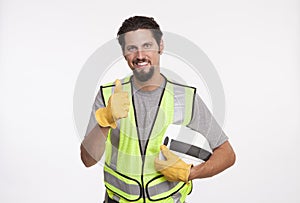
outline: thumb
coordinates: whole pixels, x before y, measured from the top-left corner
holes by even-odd
[[[120,80],[118,78],[115,82],[114,94],[115,93],[123,92],[122,91],[122,85]]]
[[[161,145],[160,149],[161,149],[162,154],[164,155],[166,159],[168,159],[172,157],[172,153],[165,145]]]

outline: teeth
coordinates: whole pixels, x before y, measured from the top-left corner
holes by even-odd
[[[143,63],[138,63],[138,65],[143,66],[149,64],[146,62],[141,62]]]

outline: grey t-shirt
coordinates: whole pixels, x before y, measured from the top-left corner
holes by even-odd
[[[155,118],[158,107],[159,102],[166,80],[158,88],[153,91],[143,91],[137,88],[132,81],[133,87],[133,93],[134,103],[136,111],[136,118],[138,126],[139,133],[142,149],[144,152],[145,145],[151,130],[152,124]],[[193,116],[188,126],[190,128],[202,134],[207,140],[211,148],[214,149],[224,143],[228,138],[225,134],[222,129],[216,121],[211,113],[207,107],[198,94],[195,97],[193,109]],[[95,99],[86,134],[90,133],[93,128],[98,125],[95,117],[95,113],[98,108],[105,107],[104,103],[102,99],[101,91],[99,91]]]

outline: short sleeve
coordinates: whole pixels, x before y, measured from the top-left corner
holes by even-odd
[[[211,149],[215,149],[226,141],[228,140],[228,138],[209,110],[206,105],[203,101],[198,94],[195,97],[195,99],[193,107],[193,114],[191,121],[188,125],[188,127],[202,134],[207,140],[211,148]]]
[[[96,97],[95,98],[94,104],[93,105],[92,110],[89,121],[86,132],[85,136],[88,135],[95,126],[98,125],[98,124],[95,117],[95,113],[97,109],[105,107],[103,100],[103,99],[102,95],[101,90],[99,90]]]

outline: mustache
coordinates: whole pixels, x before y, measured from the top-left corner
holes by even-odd
[[[133,64],[138,64],[140,62],[146,62],[151,64],[151,61],[145,58],[141,59],[138,58],[133,60]]]

